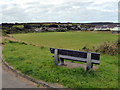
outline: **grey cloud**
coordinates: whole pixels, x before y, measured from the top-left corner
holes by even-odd
[[[95,5],[94,2],[67,2],[60,4],[57,5],[53,4],[50,3],[45,5],[40,2],[30,2],[22,5],[24,5],[24,7],[23,7],[20,5],[13,3],[15,4],[7,5],[3,5],[3,21],[16,22],[14,21],[22,22],[41,21],[68,21],[77,22],[98,21],[115,21],[117,18],[117,14],[115,13],[107,12],[96,9],[89,9],[89,7],[94,7],[92,8],[98,7],[102,7],[100,3],[100,5]],[[104,5],[104,9],[109,10],[116,9],[116,3],[112,4],[112,5],[108,3],[105,7]],[[79,8],[73,8],[73,6],[77,6]],[[11,7],[8,9],[6,8]]]
[[[15,21],[22,22],[23,20],[27,20],[28,16],[29,17],[27,13],[25,13],[23,8],[22,8],[18,5],[13,6],[11,9],[3,9],[5,10],[1,13],[3,14],[2,20],[5,21],[9,20],[10,21]]]

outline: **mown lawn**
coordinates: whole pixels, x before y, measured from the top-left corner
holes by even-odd
[[[58,83],[66,87],[73,88],[117,88],[118,86],[118,58],[117,56],[113,56],[105,55],[101,54],[101,64],[97,66],[100,68],[95,71],[87,72],[82,68],[80,67],[72,69],[66,67],[56,66],[54,64],[52,54],[50,54],[49,47],[61,47],[73,49],[78,49],[82,47],[82,45],[80,44],[86,43],[85,41],[91,42],[89,41],[93,41],[92,45],[90,42],[91,47],[94,43],[94,45],[102,43],[102,39],[104,43],[105,39],[106,40],[114,41],[117,40],[117,35],[113,35],[109,33],[101,33],[94,34],[94,36],[91,35],[91,37],[90,36],[88,33],[89,32],[81,32],[84,34],[82,34],[75,32],[72,35],[72,32],[66,32],[66,36],[65,34],[65,33],[40,33],[20,34],[15,34],[14,37],[16,37],[18,39],[33,43],[41,46],[43,45],[45,47],[38,47],[30,45],[26,45],[21,43],[11,43],[9,42],[5,44],[3,52],[5,60],[10,64],[15,67],[15,68],[28,75],[39,80],[43,80],[47,82],[54,83]],[[87,36],[89,36],[87,40],[87,37],[83,38],[83,40],[84,41],[80,43],[80,42],[77,43],[77,41],[83,41],[80,38],[76,38],[74,36],[78,37],[84,37],[84,35]],[[70,43],[69,38],[71,38],[72,39],[72,36],[73,38],[73,40],[72,40],[70,45],[66,43]],[[64,39],[58,40],[55,38],[60,38],[60,37]],[[77,46],[73,48],[72,47],[78,44],[79,46],[80,47]],[[58,42],[65,42],[65,44],[61,43],[61,44]],[[97,39],[100,35],[101,35],[101,38]],[[72,44],[76,40],[76,44]],[[103,39],[104,38],[107,34],[107,37]],[[90,40],[89,39],[89,38],[93,38]],[[51,46],[54,45],[55,43],[55,46]],[[79,39],[79,40],[77,40],[75,39]],[[90,34],[92,33],[91,31]],[[50,42],[52,43],[47,43]],[[21,34],[21,38],[20,36]],[[44,40],[43,38],[44,36]],[[37,40],[38,38],[38,42]]]
[[[117,40],[118,36],[118,35],[111,34],[109,31],[109,33],[105,32],[47,32],[45,33],[37,33],[21,34],[16,34],[12,35],[17,39],[21,39],[20,40],[24,41],[37,45],[47,47],[63,48],[70,49],[78,50],[80,49],[84,46],[93,47],[93,46],[97,46],[106,41],[110,41],[113,42]]]

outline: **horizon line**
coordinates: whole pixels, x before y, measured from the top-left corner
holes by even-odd
[[[120,23],[120,22],[112,21],[99,21],[87,22],[69,22],[71,21],[65,22],[54,21],[50,21],[40,22],[42,21],[38,22],[33,21],[31,22],[0,22],[1,23]]]

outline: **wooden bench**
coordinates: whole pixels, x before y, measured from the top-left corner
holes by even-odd
[[[99,66],[100,62],[100,54],[99,53],[87,52],[80,51],[70,50],[60,49],[54,48],[50,48],[50,52],[54,54],[53,58],[54,56],[54,61],[55,65],[64,65],[64,59],[66,59],[74,61],[83,62],[88,63],[86,65],[86,69],[87,71],[91,69],[93,66],[93,64],[98,64]]]

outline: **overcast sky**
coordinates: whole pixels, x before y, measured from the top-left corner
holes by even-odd
[[[0,22],[99,22],[104,21],[117,22],[118,20],[118,1],[120,0],[1,0],[0,3],[0,16],[2,16],[2,20],[0,20]]]

